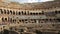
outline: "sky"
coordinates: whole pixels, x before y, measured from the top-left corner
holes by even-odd
[[[15,2],[24,3],[28,3],[39,2],[43,2],[50,1],[54,1],[52,0],[5,0],[8,2],[12,2],[10,1]]]

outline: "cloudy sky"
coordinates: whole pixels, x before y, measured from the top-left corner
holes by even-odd
[[[6,0],[10,2],[12,1],[15,2],[23,3],[27,3],[38,2],[43,2],[50,1],[54,1],[52,0]]]

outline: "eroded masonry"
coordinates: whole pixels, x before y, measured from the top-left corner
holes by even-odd
[[[0,23],[1,27],[0,25],[0,31],[3,31],[3,29],[6,29],[10,31],[14,31],[19,33],[19,34],[23,33],[21,34],[37,34],[36,31],[39,31],[39,33],[42,32],[49,32],[51,34],[56,33],[56,34],[60,32],[60,4],[59,6],[60,2],[58,1],[53,1],[51,2],[52,1],[48,2],[38,3],[34,3],[30,4],[32,3],[23,4],[19,4],[19,5],[13,2],[9,3],[7,4],[9,5],[2,5],[6,3],[1,3],[0,10]]]

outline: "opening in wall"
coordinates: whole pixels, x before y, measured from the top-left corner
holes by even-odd
[[[38,15],[38,13],[35,14]]]
[[[55,11],[56,14],[59,12]]]
[[[3,14],[2,8],[1,10],[1,14]]]
[[[60,14],[60,11],[59,12]]]
[[[4,10],[4,14],[6,14],[6,10]]]
[[[59,21],[60,23],[60,19],[56,19]]]
[[[32,14],[35,15],[35,13]]]
[[[27,11],[27,12],[29,16],[29,11]]]
[[[27,21],[27,19],[24,20]]]
[[[38,14],[41,15],[41,13]]]
[[[21,20],[18,21],[21,22]]]
[[[2,22],[4,22],[4,18],[2,16]]]
[[[29,14],[32,15],[32,13]]]
[[[15,12],[13,10],[13,15],[15,15]]]
[[[42,11],[42,14],[44,14],[44,11]]]
[[[19,11],[19,16],[21,14]]]
[[[5,18],[5,21],[7,21],[7,18]]]
[[[22,10],[22,14],[23,16],[23,12]]]
[[[12,13],[12,11],[10,10],[11,15]]]
[[[25,10],[24,15],[26,15],[26,11]]]
[[[7,10],[7,14],[9,14],[9,10]]]

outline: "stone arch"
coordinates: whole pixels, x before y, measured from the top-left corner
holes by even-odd
[[[12,14],[12,10],[10,10],[11,15]]]
[[[3,9],[0,9],[1,10],[1,14],[3,14]]]
[[[19,16],[21,14],[19,11]]]
[[[42,32],[38,30],[36,30],[36,34],[42,34]]]
[[[9,30],[5,29],[3,30],[3,34],[9,34]]]
[[[15,15],[15,11],[13,11],[13,15]]]
[[[9,14],[9,10],[7,10],[7,14]]]
[[[6,10],[4,8],[4,14],[6,14]]]

